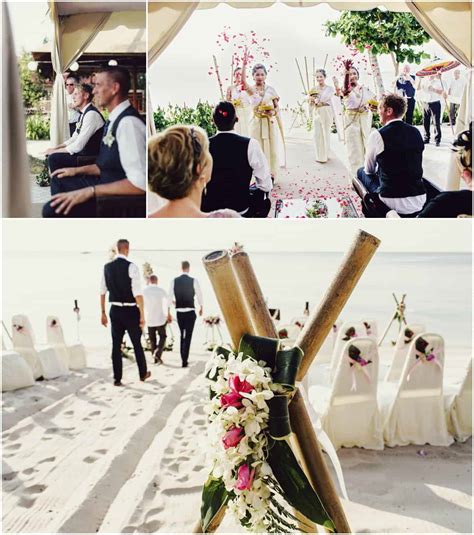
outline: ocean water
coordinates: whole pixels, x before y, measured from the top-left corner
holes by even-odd
[[[406,293],[407,320],[425,323],[430,331],[439,333],[445,338],[447,346],[471,346],[471,256],[467,254],[443,254],[377,253],[368,267],[340,316],[341,320],[357,320],[363,317],[377,321],[379,333],[383,331],[393,314],[395,305],[392,295]],[[28,314],[32,323],[37,342],[46,342],[46,315],[57,314],[62,321],[67,341],[74,342],[77,336],[76,315],[72,312],[74,299],[78,299],[81,310],[80,338],[86,345],[108,345],[110,340],[109,331],[100,325],[99,285],[103,264],[109,260],[105,252],[58,253],[38,252],[5,254],[3,277],[3,321],[11,331],[11,315],[18,313]],[[281,310],[281,321],[285,323],[303,312],[305,301],[309,301],[311,308],[318,304],[343,258],[343,253],[255,253],[249,255],[269,306]],[[187,260],[191,261],[191,274],[199,279],[204,295],[205,314],[219,314],[217,302],[201,260],[208,251],[161,251],[135,250],[130,257],[141,268],[144,262],[149,262],[159,278],[159,284],[168,289],[172,279],[180,273],[180,261]],[[197,322],[197,338],[203,338],[205,328]],[[391,332],[395,338],[395,326]]]

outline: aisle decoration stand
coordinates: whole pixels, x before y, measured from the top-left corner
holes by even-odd
[[[221,344],[223,343],[223,339],[220,327],[221,320],[219,316],[207,316],[202,320],[206,328],[206,336],[204,344],[208,351],[214,351],[219,343]]]
[[[194,529],[195,534],[217,531],[227,508],[247,530],[284,532],[291,531],[314,532],[317,524],[324,526],[326,530],[347,533],[351,531],[333,483],[301,392],[296,382],[303,380],[312,362],[380,243],[378,239],[363,231],[359,231],[338,272],[319,306],[308,319],[293,348],[280,351],[278,336],[248,256],[243,250],[231,255],[226,251],[213,251],[203,259],[236,353],[223,349],[218,349],[206,371],[210,381],[211,400],[209,404],[211,473],[203,488],[201,517]]]
[[[396,304],[396,308],[393,315],[384,332],[381,338],[378,343],[380,347],[394,321],[398,322],[398,335],[401,330],[403,325],[407,325],[405,314],[406,307],[405,302],[406,294],[402,294],[400,301],[398,300],[396,295],[393,292],[392,295]],[[396,341],[392,341],[392,345],[395,345]]]

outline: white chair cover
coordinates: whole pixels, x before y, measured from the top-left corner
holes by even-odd
[[[79,343],[67,346],[65,342],[64,333],[59,318],[56,316],[47,316],[47,343],[53,346],[64,364],[70,369],[77,370],[85,368],[87,365],[86,352],[83,344]]]
[[[404,364],[407,357],[411,341],[418,335],[426,331],[426,325],[414,323],[405,326],[400,332],[397,339],[394,350],[392,361],[384,380],[388,382],[398,382],[402,373]]]
[[[378,331],[377,322],[372,318],[364,318],[361,320],[365,328],[365,334],[364,336],[378,340]]]
[[[43,375],[43,370],[37,353],[34,347],[34,337],[32,328],[29,320],[26,315],[19,314],[12,317],[12,333],[13,349],[22,356],[30,367],[32,371],[34,379],[37,379]]]
[[[334,380],[335,375],[339,362],[342,357],[342,351],[348,341],[356,339],[360,337],[366,337],[376,339],[374,336],[368,336],[366,326],[361,322],[352,322],[344,322],[340,329],[337,332],[336,338],[330,364],[330,382]]]
[[[330,332],[324,341],[320,349],[317,354],[315,361],[315,364],[325,364],[330,363],[336,341],[338,332],[341,326],[341,321],[338,320],[333,326]]]
[[[12,391],[34,385],[35,380],[31,369],[24,358],[16,352],[12,351],[2,351],[2,392]]]
[[[69,374],[69,370],[65,364],[61,359],[58,354],[57,350],[53,347],[47,347],[38,350],[37,353],[39,359],[43,370],[43,377],[48,380],[67,375]]]
[[[301,330],[299,327],[293,324],[287,324],[283,325],[279,325],[278,330],[279,336],[282,344],[286,346],[293,346]],[[286,336],[283,336],[285,332]]]
[[[384,417],[384,437],[386,445],[390,447],[409,444],[447,446],[453,442],[453,438],[449,435],[447,427],[443,404],[444,339],[437,334],[427,333],[419,334],[411,343],[394,400],[383,408]]]
[[[344,447],[359,447],[380,450],[384,447],[383,441],[382,422],[377,401],[377,389],[379,358],[376,340],[365,337],[347,341],[342,352],[342,357],[337,368],[332,390],[317,385],[309,388],[309,397],[315,410],[322,413],[321,421],[323,429],[327,434],[335,448]],[[322,407],[326,401],[326,407]]]
[[[472,435],[472,360],[470,360],[466,375],[458,393],[453,397],[448,398],[447,409],[447,416],[448,430],[454,437],[456,441],[463,442],[467,441]]]

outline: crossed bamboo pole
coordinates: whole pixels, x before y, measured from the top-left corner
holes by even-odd
[[[241,337],[246,334],[277,338],[277,333],[248,256],[244,251],[231,256],[225,251],[216,251],[204,257],[203,262],[210,279],[230,335],[234,347],[238,347]],[[364,231],[359,230],[338,271],[320,304],[309,317],[296,343],[303,351],[304,355],[298,374],[298,381],[303,379],[321,346],[379,245],[381,241]],[[289,406],[295,453],[312,486],[317,492],[324,506],[334,523],[338,533],[352,533],[325,461],[301,393],[298,388]],[[222,508],[206,531],[213,532],[217,530],[225,514],[225,508]],[[203,531],[199,520],[192,532],[199,533]]]

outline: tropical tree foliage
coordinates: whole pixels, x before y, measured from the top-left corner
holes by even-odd
[[[172,125],[182,124],[199,126],[205,130],[209,137],[216,133],[216,128],[213,122],[212,116],[213,110],[213,106],[207,102],[198,102],[195,108],[186,106],[172,105],[171,104],[166,107],[159,107],[154,113],[154,120],[156,131],[161,131]]]
[[[25,108],[33,108],[42,98],[46,96],[46,91],[43,80],[37,72],[28,70],[28,63],[33,61],[32,54],[25,52],[23,52],[18,61],[23,103]]]

